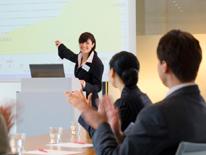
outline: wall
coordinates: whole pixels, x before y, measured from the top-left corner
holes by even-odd
[[[16,91],[20,91],[20,83],[18,82],[0,82],[0,105],[3,104],[7,103],[12,102],[16,99]]]

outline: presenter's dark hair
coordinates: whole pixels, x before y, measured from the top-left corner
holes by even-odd
[[[94,42],[94,46],[91,51],[94,51],[96,47],[96,41],[94,35],[89,32],[85,32],[81,34],[79,38],[79,43],[83,43],[87,41],[89,38],[92,42],[93,44]]]
[[[114,69],[114,70],[122,80],[124,83],[126,87],[131,87],[136,86],[136,85],[138,81],[138,74],[140,67],[140,66],[139,62],[137,58],[134,54],[124,51],[123,51],[114,55],[111,59],[109,65],[110,65],[110,69]]]
[[[159,42],[157,49],[157,56],[160,61],[160,62],[165,61],[169,67],[178,79],[182,82],[189,82],[195,80],[198,72],[199,66],[201,62],[202,58],[202,51],[198,40],[193,36],[190,33],[179,30],[171,30],[162,37]]]

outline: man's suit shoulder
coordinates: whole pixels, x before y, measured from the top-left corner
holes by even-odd
[[[151,124],[156,125],[157,125],[161,124],[164,120],[164,119],[163,115],[162,110],[163,103],[161,102],[157,102],[159,103],[152,104],[145,107],[139,114],[138,119],[143,122],[147,124],[147,123],[153,125]]]

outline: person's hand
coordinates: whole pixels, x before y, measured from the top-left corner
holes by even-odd
[[[57,40],[56,39],[55,44],[58,48],[62,43],[60,42],[62,41]]]
[[[0,106],[0,112],[3,116],[5,120],[8,130],[9,132],[10,130],[14,124],[14,117],[12,113],[12,110],[14,106],[13,104],[10,105]]]
[[[87,109],[91,107],[90,105],[91,103],[91,93],[88,98],[88,99],[85,97],[82,91],[83,90],[78,91],[68,91],[63,94],[67,97],[68,104],[69,103],[76,108],[81,112],[82,112]]]
[[[107,118],[104,108],[102,101],[103,100],[99,100],[98,103],[98,111],[95,110],[97,109],[91,108],[87,109],[87,111],[84,111],[82,114],[83,117],[88,124],[95,129],[97,129],[102,123],[107,122]],[[90,97],[91,98],[89,94],[88,98],[88,102]],[[92,107],[92,105],[89,106]]]
[[[104,96],[102,100],[102,105],[103,103],[102,107],[104,107],[104,112],[106,113],[107,121],[110,125],[110,126],[118,141],[118,142],[122,143],[121,142],[123,138],[123,134],[121,130],[121,124],[119,116],[119,112],[118,108],[115,107],[111,100],[108,96]],[[103,110],[101,110],[101,113],[103,113]]]
[[[104,110],[106,114],[108,122],[110,125],[114,133],[119,132],[121,129],[121,125],[119,117],[119,112],[117,108],[115,108],[115,107],[111,100],[108,96],[104,96],[102,100],[103,106],[104,106]]]
[[[80,83],[83,89],[86,85],[86,84],[85,80],[80,80]]]
[[[88,106],[92,107],[92,94],[91,92],[88,96],[86,101]]]
[[[99,99],[97,103],[99,104],[97,104],[98,106],[98,110],[97,108],[98,113],[105,116],[106,118],[106,113],[104,107],[104,103],[103,105],[102,100],[100,101]]]

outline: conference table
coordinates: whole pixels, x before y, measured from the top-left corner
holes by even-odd
[[[96,154],[94,149],[93,147],[79,148],[73,148],[63,147],[48,145],[49,140],[49,136],[50,135],[47,134],[43,135],[27,137],[25,141],[25,147],[24,145],[25,151],[26,153],[23,154],[27,155],[31,155],[36,153],[27,153],[33,150],[43,151],[42,152],[42,154],[48,154],[43,150],[48,150],[61,151],[59,152],[63,151],[68,152],[69,155],[72,154],[73,151],[75,155],[94,155]],[[70,134],[68,133],[64,133],[62,137],[62,142],[69,142]],[[84,137],[84,142],[87,143],[91,143],[91,141],[92,140],[88,139],[86,141]],[[41,152],[40,153],[41,155]]]

